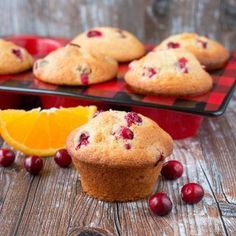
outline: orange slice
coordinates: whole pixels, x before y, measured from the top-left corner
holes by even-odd
[[[54,108],[46,110],[34,109],[30,111],[18,110],[0,110],[0,132],[3,139],[10,145],[16,149],[28,155],[48,156],[53,155],[59,149],[65,147],[65,142],[67,137],[72,130],[86,123],[93,116],[96,111],[96,106],[91,106],[85,107],[79,106],[72,108],[62,108],[58,109]]]

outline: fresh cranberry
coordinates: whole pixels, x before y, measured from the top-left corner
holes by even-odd
[[[164,163],[161,173],[163,177],[164,175],[164,177],[169,180],[173,180],[177,179],[182,176],[183,172],[183,166],[179,161],[175,160],[171,160]]]
[[[61,149],[57,151],[54,156],[54,160],[60,167],[64,168],[68,167],[71,163],[72,161],[71,157],[67,151],[66,149]]]
[[[127,122],[128,127],[129,127],[133,124],[137,124],[138,125],[142,123],[142,118],[135,112],[128,112],[125,116],[125,118]]]
[[[76,149],[80,149],[82,145],[83,146],[87,146],[89,144],[89,140],[88,140],[90,136],[85,133],[82,133],[80,136],[78,145],[77,145]]]
[[[88,73],[82,73],[81,76],[81,81],[83,85],[88,85],[89,81],[89,78]]]
[[[164,216],[170,213],[172,209],[172,203],[170,199],[167,195],[167,194],[163,192],[160,192],[155,194],[150,197],[148,203],[150,208],[152,212],[160,216]]]
[[[199,184],[195,183],[188,183],[183,186],[181,190],[181,196],[183,200],[184,201],[189,204],[192,204],[197,203],[202,200],[202,199],[204,195],[204,191],[202,187]]]
[[[94,37],[101,37],[102,36],[102,32],[97,30],[91,30],[87,32],[87,37],[91,38]]]
[[[38,173],[42,170],[43,166],[43,161],[40,157],[36,156],[30,156],[26,158],[25,158],[24,162],[24,166],[27,172],[29,172],[31,174],[35,175],[40,174]]]
[[[23,60],[22,53],[20,49],[12,49],[12,53],[22,61]]]
[[[144,76],[145,76],[149,78],[152,78],[155,74],[156,76],[157,72],[155,68],[149,67],[144,67],[143,77]]]
[[[4,167],[8,167],[9,166],[14,162],[15,158],[15,154],[12,150],[8,149],[6,149],[2,148],[1,150],[0,148],[0,165]]]
[[[169,48],[173,48],[173,49],[181,47],[180,46],[180,44],[176,42],[168,42],[167,47]]]
[[[187,69],[186,65],[188,61],[185,57],[183,57],[179,59],[178,62],[178,66],[181,71],[181,72],[186,73],[188,73],[188,67]]]
[[[197,43],[200,44],[203,49],[206,49],[208,44],[207,42],[200,39],[197,39]]]
[[[119,135],[124,139],[131,139],[129,140],[133,139],[133,135],[134,137],[133,133],[129,128],[125,127],[122,126],[119,131]]]

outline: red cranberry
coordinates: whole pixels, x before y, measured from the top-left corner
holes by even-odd
[[[183,172],[183,166],[179,161],[175,160],[171,160],[164,163],[161,173],[163,177],[164,175],[164,177],[169,180],[173,180],[177,179],[182,176]]]
[[[168,42],[167,47],[169,48],[173,48],[173,49],[181,47],[180,46],[180,44],[176,42]]]
[[[30,156],[26,158],[25,158],[24,162],[24,166],[27,172],[29,172],[31,174],[35,175],[40,174],[38,173],[42,170],[43,166],[43,161],[40,157],[36,156]]]
[[[183,186],[181,190],[181,196],[183,200],[184,201],[189,204],[192,204],[197,203],[202,200],[202,199],[204,195],[204,191],[202,187],[199,184],[195,183],[188,183]]]
[[[156,76],[157,72],[155,68],[149,67],[144,67],[143,77],[144,76],[145,76],[149,78],[152,78],[155,74]]]
[[[23,60],[22,53],[20,49],[12,49],[12,53],[22,61]]]
[[[129,127],[133,124],[137,124],[138,125],[142,123],[142,118],[135,112],[128,112],[125,116],[125,118],[127,122],[128,127]]]
[[[87,73],[82,73],[81,76],[81,81],[83,85],[88,85],[89,81],[89,77]]]
[[[148,203],[150,208],[152,212],[160,216],[164,216],[170,213],[172,209],[172,203],[170,199],[167,195],[167,194],[163,192],[160,192],[155,194],[150,197]]]
[[[97,30],[91,30],[87,32],[87,37],[91,38],[92,37],[101,37],[102,36],[102,32]]]
[[[66,149],[61,149],[57,151],[54,157],[54,161],[61,167],[64,168],[68,167],[71,163],[72,161],[71,157],[68,153]]]
[[[200,39],[197,39],[197,43],[200,44],[203,49],[206,49],[208,44],[207,42]]]
[[[134,137],[133,133],[129,128],[125,127],[121,127],[119,131],[119,134],[122,138],[127,139],[133,139],[133,135]]]
[[[183,57],[179,59],[178,62],[178,66],[180,70],[184,73],[188,73],[188,67],[187,69],[186,65],[188,61],[185,57]]]
[[[128,151],[129,150],[131,149],[131,144],[127,143],[126,142],[125,147]]]
[[[15,154],[12,150],[8,149],[6,149],[2,148],[1,150],[0,148],[0,165],[4,167],[8,167],[9,166],[14,162],[15,158]]]
[[[82,145],[83,146],[87,146],[89,144],[89,140],[87,139],[89,139],[89,135],[85,134],[87,133],[82,133],[80,136],[78,145],[77,145],[76,149],[80,149]]]

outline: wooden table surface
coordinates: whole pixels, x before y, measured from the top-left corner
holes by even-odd
[[[87,196],[82,192],[79,175],[73,168],[67,169],[62,169],[56,166],[52,158],[46,158],[44,172],[39,176],[33,177],[25,172],[22,165],[23,157],[18,152],[16,162],[11,168],[0,168],[0,235],[6,236],[17,235],[102,235],[226,235],[236,235],[236,122],[236,97],[235,95],[223,116],[216,118],[205,118],[198,134],[194,137],[175,142],[174,154],[169,159],[178,159],[185,165],[185,171],[183,177],[176,181],[165,181],[161,177],[157,184],[159,191],[166,191],[170,196],[174,205],[171,214],[165,217],[155,216],[149,212],[146,200],[129,203],[108,203],[96,200]],[[156,43],[171,34],[184,31],[195,31],[221,41],[224,45],[232,50],[236,50],[236,0],[230,0],[171,0],[93,0],[37,0],[33,1],[27,0],[0,0],[1,15],[0,35],[6,35],[24,33],[72,37],[81,31],[97,25],[112,25],[127,29],[139,36],[143,41]],[[183,184],[190,181],[200,182],[205,190],[205,196],[202,202],[193,206],[184,204],[180,199],[179,190]],[[0,145],[7,146],[1,140]]]

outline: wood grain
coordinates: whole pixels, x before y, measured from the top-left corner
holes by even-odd
[[[174,154],[169,159],[178,159],[184,164],[185,170],[183,177],[176,181],[167,181],[161,178],[157,184],[157,191],[166,191],[170,196],[174,204],[172,213],[166,217],[158,217],[149,212],[146,200],[129,203],[107,203],[88,197],[82,192],[79,175],[73,168],[67,169],[62,169],[56,166],[52,158],[45,159],[45,167],[41,176],[32,177],[23,170],[23,156],[18,152],[16,163],[10,168],[0,168],[0,221],[1,235],[7,236],[16,235],[61,235],[154,235],[236,235],[236,177],[235,173],[236,163],[236,147],[236,96],[235,96],[225,114],[217,118],[205,118],[199,133],[194,137],[175,142]],[[236,50],[236,17],[227,10],[229,1],[225,0],[206,0],[202,1],[186,0],[105,0],[98,1],[86,0],[14,0],[10,1],[0,0],[1,18],[0,35],[27,33],[54,36],[72,37],[78,33],[91,27],[102,25],[118,26],[134,33],[146,42],[157,43],[171,34],[186,31],[196,31],[221,41],[232,50]],[[192,206],[184,204],[180,197],[180,190],[182,185],[191,180],[202,184],[205,190],[205,196],[202,202]],[[1,139],[0,145],[7,146]]]

